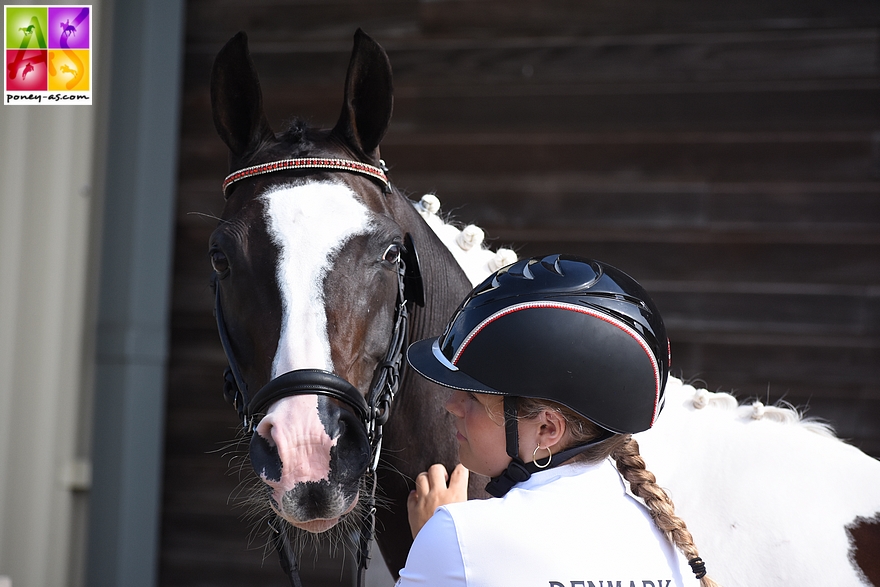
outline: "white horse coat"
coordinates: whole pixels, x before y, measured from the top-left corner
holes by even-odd
[[[856,586],[871,585],[850,561],[851,541],[846,529],[857,517],[874,518],[880,511],[880,462],[829,434],[827,428],[797,418],[797,413],[787,408],[764,408],[760,405],[738,407],[732,396],[698,390],[670,376],[666,389],[666,405],[653,429],[636,435],[648,469],[657,476],[658,483],[668,491],[681,518],[686,522],[712,577],[724,586]]]

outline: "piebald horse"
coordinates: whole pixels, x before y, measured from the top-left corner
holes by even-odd
[[[229,41],[216,57],[210,90],[216,130],[229,148],[230,174],[224,183],[225,209],[210,242],[218,326],[229,363],[225,392],[239,411],[250,439],[249,457],[263,489],[257,497],[276,518],[282,564],[290,575],[290,534],[357,528],[366,539],[372,534],[374,510],[376,539],[389,570],[396,577],[411,544],[405,502],[415,476],[433,463],[456,464],[457,454],[443,390],[412,374],[399,359],[404,342],[437,335],[471,286],[485,275],[512,260],[509,250],[493,254],[481,248],[479,229],[458,230],[438,220],[436,199],[413,203],[391,186],[378,150],[392,112],[392,78],[389,58],[376,42],[358,30],[345,83],[342,112],[334,128],[320,131],[297,121],[276,135],[264,114],[259,80],[242,32]],[[793,410],[759,405],[739,406],[731,396],[699,390],[670,377],[665,408],[655,428],[637,436],[648,467],[669,492],[690,529],[713,578],[725,586],[880,585],[880,463],[834,437],[828,428],[803,420]],[[472,476],[469,496],[484,497],[485,478]]]

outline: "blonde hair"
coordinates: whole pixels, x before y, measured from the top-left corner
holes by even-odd
[[[629,434],[615,434],[609,438],[590,447],[572,459],[573,462],[597,463],[609,457],[614,460],[618,470],[630,486],[632,493],[644,501],[655,524],[685,557],[699,580],[702,587],[720,587],[717,583],[705,574],[705,566],[694,543],[693,538],[684,521],[675,514],[673,502],[667,493],[656,482],[656,477],[646,468],[645,463],[639,452],[638,442]],[[518,418],[532,419],[545,410],[556,410],[565,419],[570,440],[568,448],[591,441],[603,434],[604,430],[571,409],[551,401],[519,397],[517,403]]]

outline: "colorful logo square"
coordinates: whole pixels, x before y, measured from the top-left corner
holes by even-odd
[[[83,91],[90,90],[88,62],[88,50],[49,50],[48,55],[48,91]]]
[[[76,6],[66,7],[48,7],[48,48],[90,49],[90,43],[90,7]]]
[[[4,9],[5,68],[4,73],[4,104],[91,104],[92,68],[91,5],[6,5]]]
[[[7,60],[6,75],[7,73],[6,91],[47,91],[47,52],[35,50],[6,50]]]
[[[5,6],[5,40],[7,49],[17,48],[22,49],[47,49],[48,6]]]

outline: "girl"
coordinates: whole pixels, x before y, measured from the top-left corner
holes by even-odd
[[[461,463],[448,478],[441,464],[418,476],[408,504],[414,543],[398,583],[400,587],[423,584],[435,586],[654,587],[713,586],[685,524],[673,514],[673,504],[648,470],[631,435],[652,427],[661,409],[669,364],[668,343],[661,316],[645,291],[629,276],[602,262],[557,255],[521,260],[497,272],[469,293],[439,338],[417,342],[408,349],[408,362],[424,377],[454,390],[445,407],[454,418]],[[492,478],[485,490],[497,499],[466,501],[467,469]]]

